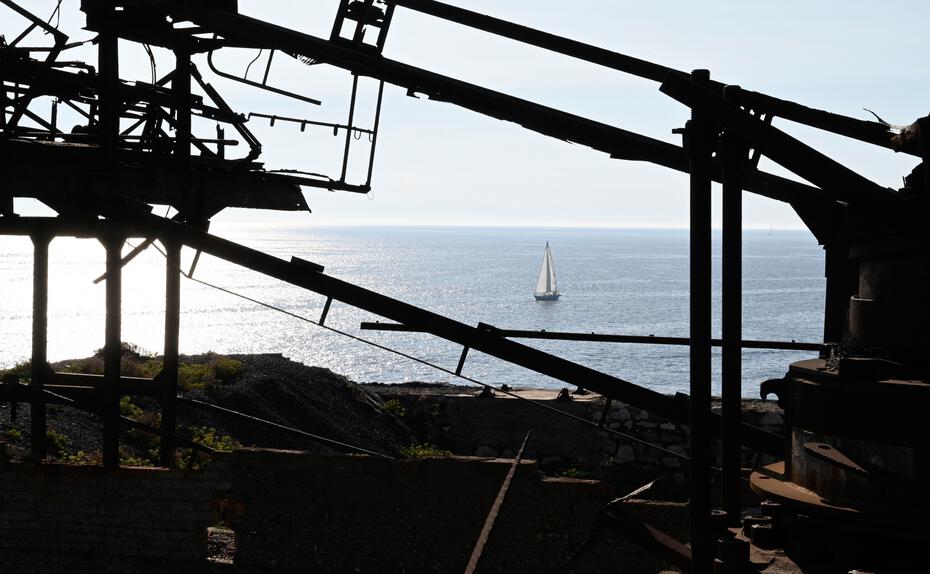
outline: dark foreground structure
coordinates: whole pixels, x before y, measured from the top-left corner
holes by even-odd
[[[180,276],[183,245],[370,312],[397,323],[390,328],[425,332],[463,345],[460,373],[469,351],[474,349],[690,426],[690,547],[686,547],[623,511],[622,503],[605,507],[599,518],[682,569],[699,573],[757,571],[766,566],[750,563],[750,543],[726,529],[740,523],[741,446],[783,459],[751,473],[751,489],[767,500],[771,516],[753,518],[745,531],[755,548],[787,547],[796,571],[846,571],[853,568],[908,572],[926,569],[921,550],[930,538],[924,515],[929,506],[930,448],[921,415],[930,408],[930,371],[926,358],[930,306],[922,291],[930,271],[924,230],[930,189],[930,118],[902,129],[825,112],[713,80],[705,69],[687,73],[430,0],[340,0],[331,38],[319,38],[240,15],[235,0],[83,0],[87,29],[96,33],[97,62],[75,62],[61,59],[72,46],[65,35],[11,0],[0,3],[27,20],[25,32],[0,43],[0,155],[0,234],[30,236],[35,246],[32,372],[27,386],[10,377],[0,387],[0,399],[30,404],[34,456],[45,457],[45,405],[62,402],[101,417],[103,465],[118,466],[120,425],[130,425],[161,436],[161,464],[172,467],[177,446],[197,446],[176,436]],[[328,276],[319,265],[297,259],[286,261],[208,234],[210,218],[227,207],[306,210],[300,186],[364,193],[370,190],[384,84],[389,84],[627,160],[646,161],[690,174],[691,246],[690,396],[670,397],[512,341],[522,335],[482,324],[472,327]],[[655,81],[663,93],[691,109],[693,118],[680,130],[680,147],[385,58],[381,54],[396,9],[413,10],[529,44]],[[741,276],[741,195],[744,190],[791,204],[825,249],[827,288],[821,358],[791,365],[786,378],[763,383],[762,394],[776,394],[787,415],[782,437],[740,422]],[[46,358],[49,243],[58,236],[97,238],[107,250],[105,375],[93,376],[50,372]],[[191,61],[203,53],[214,74],[311,104],[317,100],[275,88],[268,80],[274,56],[345,69],[354,78],[346,124],[234,112]],[[167,259],[164,370],[151,381],[120,374],[121,268],[155,241],[161,244]],[[246,125],[255,116],[344,135],[342,172],[334,178],[294,171],[267,171],[256,161],[263,149]],[[883,188],[771,125],[777,117],[923,159],[899,191]],[[711,183],[723,184],[723,337],[718,343],[711,338]],[[175,69],[150,83],[121,81],[119,40],[164,48],[175,53]],[[214,63],[213,53],[239,48],[268,52],[262,82],[222,72]],[[162,412],[158,429],[120,417],[119,402],[124,395],[144,395],[159,401]],[[377,81],[377,103],[371,127],[354,124],[360,78]],[[723,348],[723,415],[711,412],[711,348],[716,342]],[[347,182],[349,152],[357,136],[368,136],[367,181]],[[54,210],[58,217],[23,217],[13,211],[15,197],[34,197]],[[803,184],[758,170],[763,155],[811,184]],[[68,132],[58,126],[58,110],[65,105],[87,121]],[[217,124],[215,132],[204,138],[191,128],[204,118]],[[169,205],[177,212],[170,219],[153,214],[152,205]],[[710,485],[720,472],[721,500],[712,499]],[[719,437],[722,456],[718,470],[711,450]],[[129,237],[143,241],[125,256],[122,249]],[[230,150],[242,143],[249,149],[240,157],[230,158]],[[51,45],[27,45],[35,39],[51,38]],[[866,410],[887,413],[883,418],[864,416]],[[324,326],[329,302],[317,323]]]

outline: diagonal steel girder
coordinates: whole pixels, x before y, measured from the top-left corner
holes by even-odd
[[[178,242],[189,247],[296,286],[308,290],[514,364],[660,415],[683,424],[689,424],[688,400],[666,395],[577,363],[504,338],[491,329],[474,327],[308,268],[206,233],[176,222],[146,213],[130,213],[114,208],[102,207],[102,214],[110,220],[64,220],[60,218],[0,218],[0,234],[23,235],[38,233],[92,237],[105,233],[114,227],[122,226],[127,236],[156,237]],[[778,455],[783,451],[783,439],[778,435],[744,423],[740,430],[745,443],[763,452]],[[720,415],[706,412],[711,419],[711,428],[720,429]]]
[[[336,43],[239,14],[215,9],[176,9],[177,17],[189,20],[223,37],[225,45],[248,48],[276,49],[306,57],[408,89],[412,93],[423,94],[434,100],[447,102],[495,118],[516,123],[527,129],[558,139],[584,145],[619,159],[650,162],[684,173],[690,171],[687,153],[679,146],[439,74],[382,57],[342,43]],[[747,167],[742,178],[745,190],[794,205],[808,202],[834,204],[835,198],[814,187]],[[712,175],[716,181],[722,181],[718,168]]]

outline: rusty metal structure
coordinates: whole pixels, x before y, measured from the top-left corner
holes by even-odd
[[[61,401],[89,411],[104,421],[103,464],[118,465],[121,395],[145,395],[160,401],[160,429],[162,464],[172,465],[177,445],[176,426],[181,247],[185,246],[371,312],[399,324],[396,328],[425,332],[463,345],[462,363],[470,348],[690,425],[690,548],[677,545],[641,525],[623,527],[691,572],[740,572],[753,567],[744,546],[718,533],[740,520],[740,450],[744,445],[784,459],[751,475],[751,486],[778,514],[746,530],[756,547],[785,546],[815,564],[884,568],[919,564],[920,546],[930,540],[922,511],[929,508],[930,444],[921,420],[930,405],[930,371],[926,358],[930,309],[922,290],[929,272],[924,226],[930,190],[930,121],[926,117],[904,130],[811,108],[714,80],[705,69],[688,73],[432,0],[340,0],[331,36],[324,39],[239,14],[236,0],[81,0],[87,29],[96,33],[97,62],[63,60],[72,45],[65,35],[12,0],[0,0],[0,5],[28,20],[28,28],[13,40],[0,40],[0,158],[0,234],[29,236],[35,247],[32,370],[28,386],[9,381],[0,386],[0,399],[31,404],[33,452],[40,460],[45,454],[45,405]],[[689,339],[691,362],[689,397],[670,397],[510,340],[534,334],[467,325],[328,276],[320,266],[297,259],[286,261],[208,234],[210,218],[227,207],[306,211],[301,186],[362,193],[371,189],[382,94],[386,83],[626,160],[649,162],[690,174],[691,308]],[[393,15],[399,9],[415,11],[657,82],[661,92],[692,110],[678,146],[382,57]],[[741,195],[744,190],[790,204],[825,248],[827,285],[823,343],[820,358],[791,365],[786,378],[764,383],[763,394],[776,393],[788,416],[784,438],[740,422],[740,349],[753,343],[741,339]],[[46,359],[49,242],[59,236],[97,238],[107,250],[105,375],[52,373]],[[271,86],[268,75],[274,55],[344,69],[354,78],[347,122],[338,124],[233,110],[193,63],[202,54],[215,75],[311,104],[318,100]],[[164,369],[153,381],[120,374],[121,267],[156,240],[167,252]],[[345,136],[342,170],[331,177],[296,171],[268,171],[258,161],[263,147],[247,126],[254,117],[328,129]],[[776,117],[923,159],[899,191],[884,188],[773,126]],[[723,185],[723,335],[719,341],[711,337],[711,182]],[[123,81],[119,75],[120,40],[169,49],[175,56],[174,70],[148,83]],[[232,47],[269,51],[262,82],[221,71],[212,54]],[[365,182],[349,183],[346,166],[354,135],[367,134],[371,146]],[[355,125],[359,78],[374,78],[378,95],[372,126]],[[723,413],[711,413],[711,346],[723,351]],[[34,197],[57,212],[57,217],[28,217],[15,214],[13,198]],[[712,444],[721,439],[722,500],[711,499]],[[810,183],[804,184],[759,170],[762,155]],[[56,118],[61,105],[77,112],[87,122],[66,132]],[[192,118],[204,118],[218,125],[208,137],[194,132]],[[170,219],[153,214],[152,205],[170,205],[177,212]],[[52,45],[29,46],[34,31],[45,31]],[[138,248],[123,256],[126,238],[144,238]],[[866,408],[889,413],[880,419],[861,415]],[[818,533],[817,544],[804,544],[810,532]],[[230,156],[241,143],[247,148],[241,156]]]

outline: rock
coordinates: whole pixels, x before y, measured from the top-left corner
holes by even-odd
[[[632,416],[626,406],[612,406],[611,410],[609,414],[610,418],[617,421],[621,423],[631,420]]]
[[[766,413],[760,418],[759,424],[763,426],[781,426],[783,423],[783,416],[777,412],[771,411]]]
[[[539,465],[542,470],[547,472],[551,472],[558,468],[562,466],[564,461],[561,457],[549,456],[550,457],[545,457],[539,460]]]
[[[660,465],[660,459],[653,455],[648,454],[644,454],[637,457],[637,462],[642,464],[656,466]]]
[[[616,464],[622,464],[635,461],[636,459],[636,455],[633,447],[629,445],[620,445],[615,453],[614,458]]]
[[[658,424],[654,422],[648,421],[643,420],[643,421],[635,423],[638,428],[649,429],[654,429],[658,427]]]
[[[668,456],[666,457],[662,457],[661,461],[663,466],[669,468],[677,468],[681,467],[681,460],[676,457]]]
[[[490,457],[495,458],[499,455],[496,450],[486,445],[482,445],[477,448],[475,452],[475,456],[482,457]]]
[[[678,454],[685,456],[687,455],[686,451],[684,447],[680,445],[672,445],[667,449]]]
[[[670,431],[674,431],[677,430],[677,425],[673,423],[668,422],[666,423],[661,423],[658,427],[662,430]]]

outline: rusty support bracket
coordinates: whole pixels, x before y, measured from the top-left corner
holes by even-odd
[[[465,574],[473,574],[477,567],[485,546],[488,540],[515,473],[521,462],[524,451],[528,441],[531,436],[533,431],[529,430],[526,434],[517,454],[509,470],[493,503],[465,570]]]
[[[469,350],[469,346],[464,346],[458,362],[457,366],[455,370],[455,375],[460,376],[464,366]]]
[[[322,327],[324,325],[332,303],[333,299],[332,297],[328,297],[324,305],[318,324]]]

